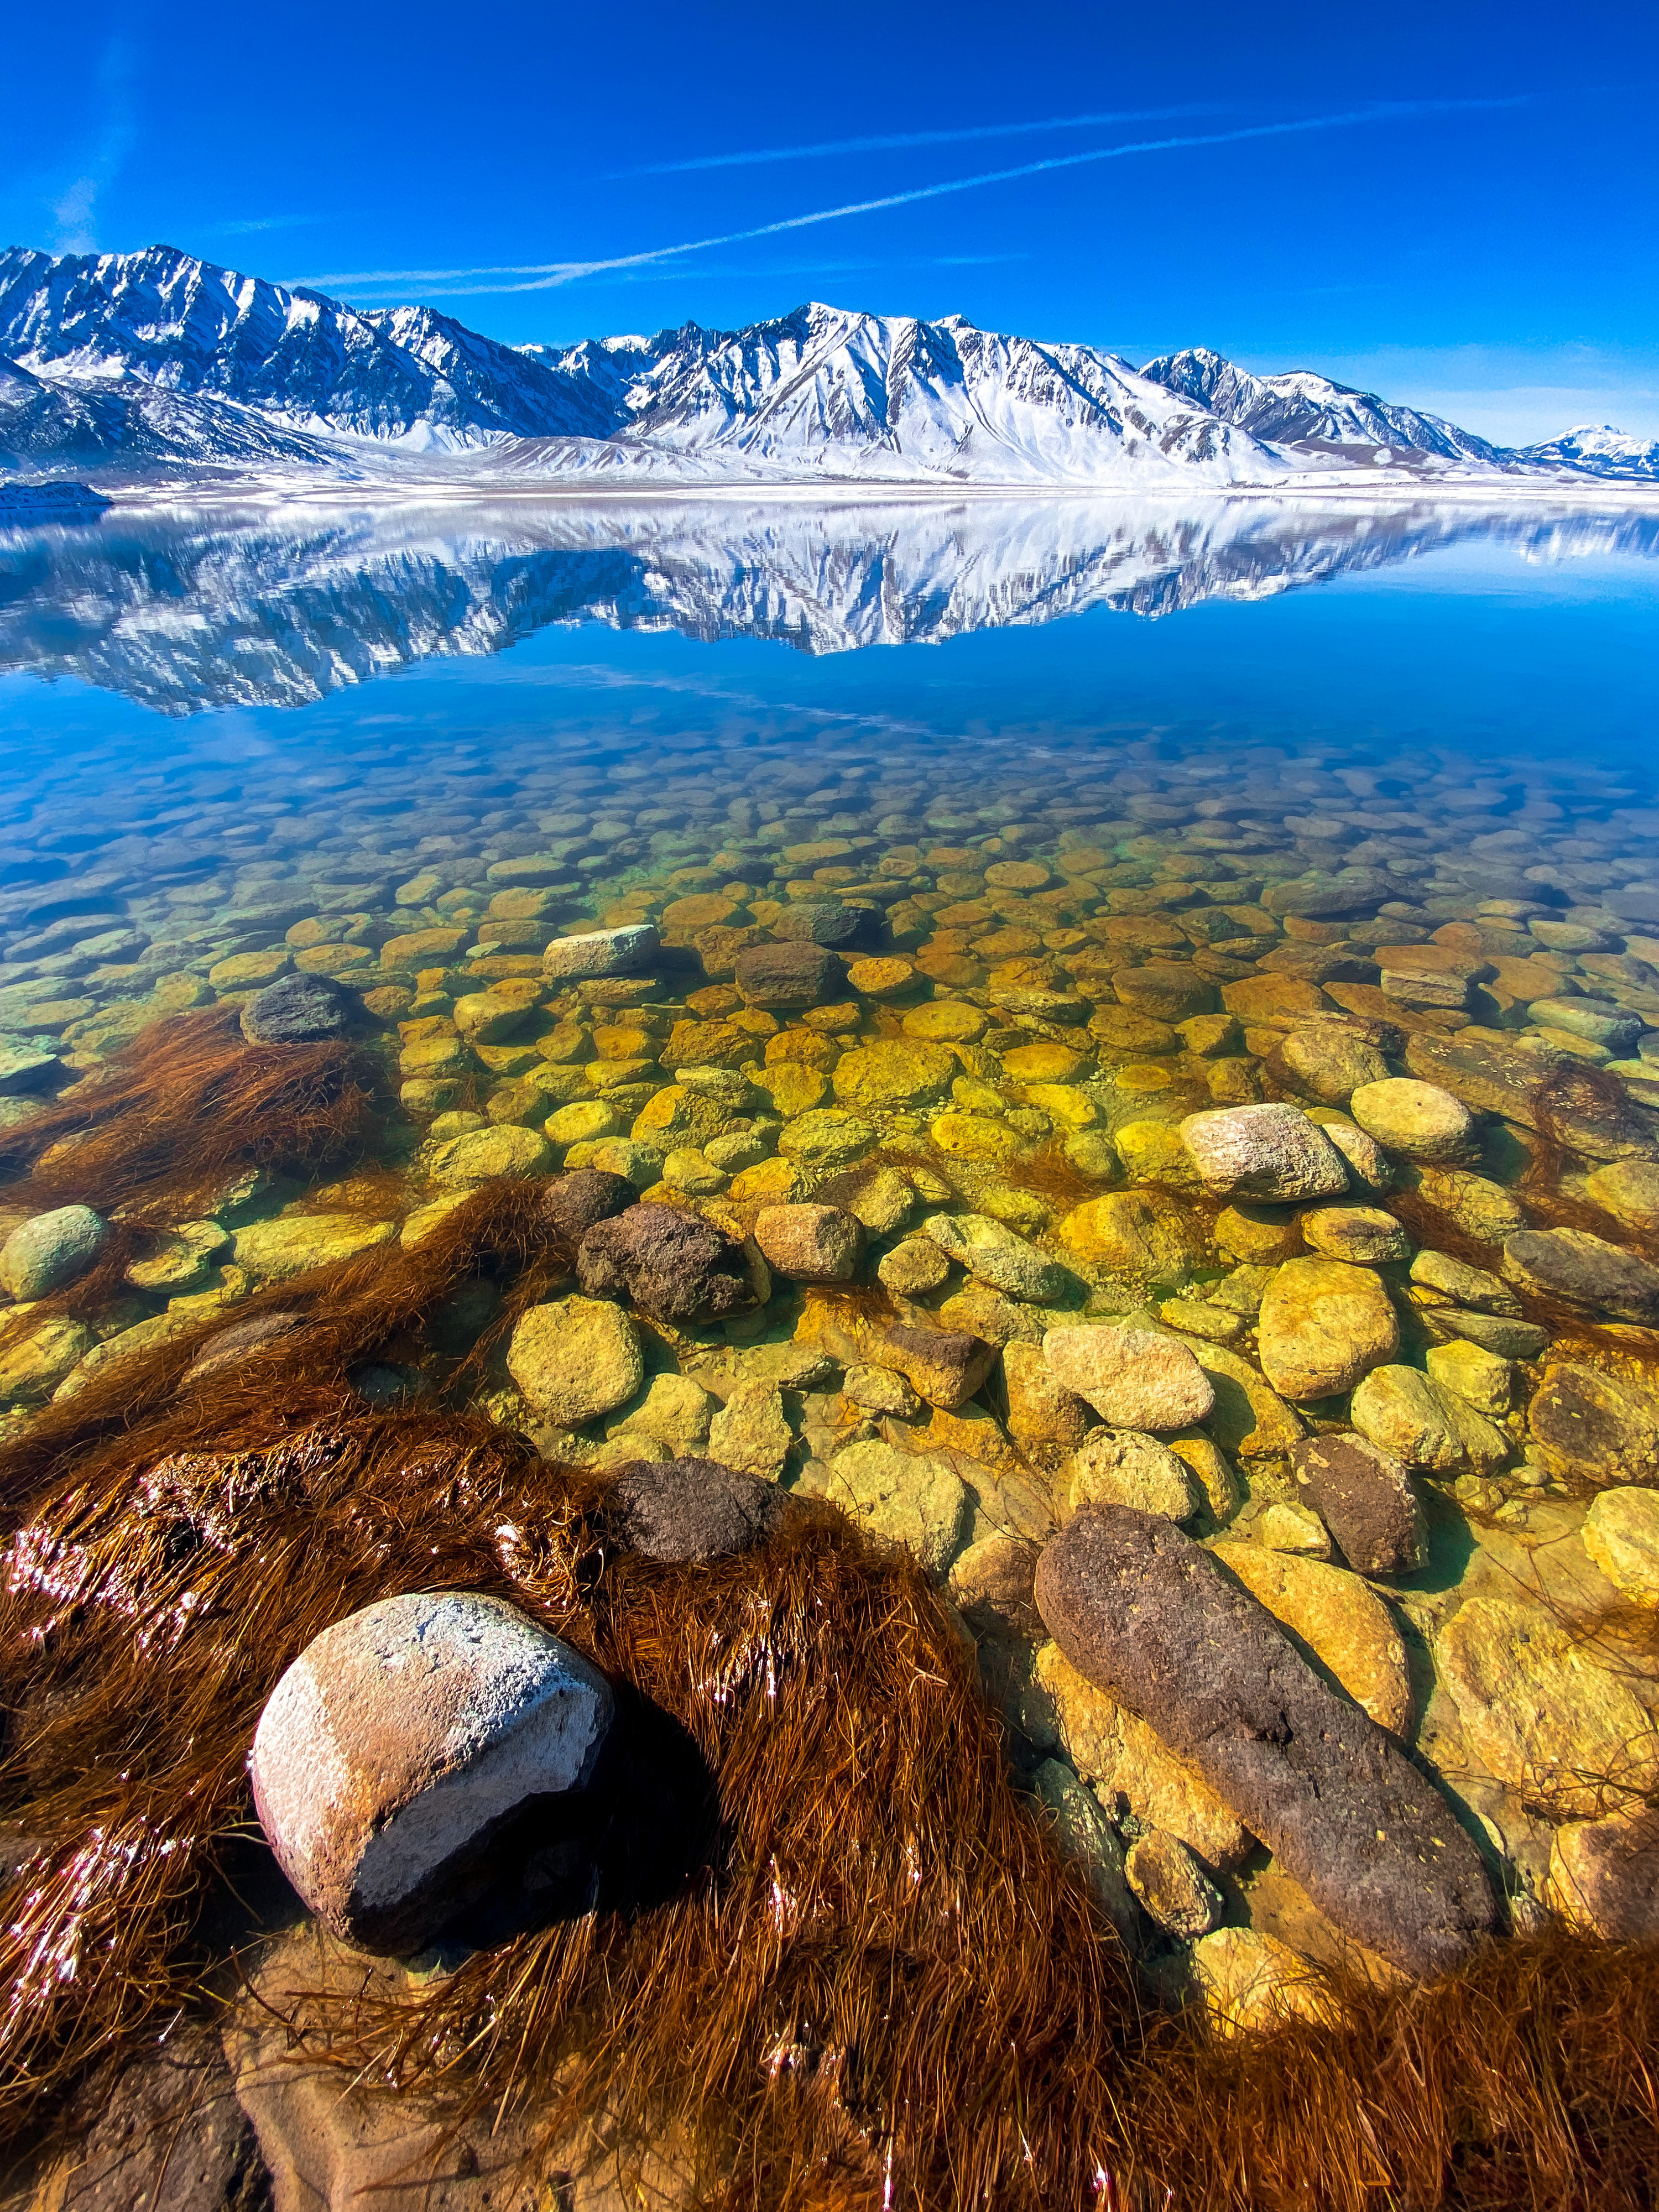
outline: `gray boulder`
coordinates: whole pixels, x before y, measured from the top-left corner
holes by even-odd
[[[0,1248],[0,1286],[21,1301],[38,1300],[69,1285],[94,1264],[109,1237],[108,1225],[98,1213],[85,1205],[71,1204],[33,1217],[17,1226]]]
[[[358,995],[332,978],[306,974],[283,975],[244,1004],[240,1022],[244,1038],[254,1044],[300,1044],[337,1041],[347,1036],[362,1011]]]
[[[1180,1135],[1206,1190],[1216,1197],[1297,1202],[1344,1194],[1350,1186],[1345,1159],[1321,1127],[1294,1105],[1270,1103],[1200,1112],[1187,1116],[1180,1125]]]
[[[806,1009],[827,1001],[844,984],[845,967],[835,952],[811,940],[758,945],[741,952],[736,959],[734,978],[737,990],[747,1006],[767,1010]]]
[[[1374,1721],[1315,1674],[1264,1607],[1229,1581],[1211,1554],[1162,1517],[1111,1505],[1085,1510],[1046,1547],[1038,1568],[1036,1597],[1045,1622],[1070,1664],[1140,1716],[1269,1848],[1338,1928],[1412,1974],[1426,1978],[1452,1969],[1494,1923],[1495,1905],[1479,1855],[1447,1804]]]
[[[532,1799],[569,1796],[591,1781],[615,1705],[605,1679],[578,1653],[504,1601],[467,1592],[412,1593],[368,1607],[323,1631],[281,1676],[259,1718],[249,1760],[256,1810],[276,1856],[303,1902],[336,1932],[373,1950],[416,1949],[470,1899],[481,1856],[507,1818]]]

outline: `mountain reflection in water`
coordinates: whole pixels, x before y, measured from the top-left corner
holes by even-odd
[[[214,707],[301,705],[378,674],[442,655],[492,655],[551,624],[596,622],[620,629],[671,630],[706,641],[743,637],[774,640],[817,656],[874,645],[945,641],[977,630],[1040,623],[1097,607],[1156,617],[1216,599],[1253,600],[1477,539],[1498,542],[1525,560],[1659,553],[1659,514],[1514,503],[1484,509],[1442,499],[1376,507],[1225,498],[1183,507],[1157,501],[982,499],[800,505],[775,501],[500,500],[476,504],[174,505],[112,514],[91,528],[0,532],[0,668],[75,677],[170,715]]]

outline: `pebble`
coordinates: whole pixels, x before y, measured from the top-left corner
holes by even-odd
[[[507,1370],[539,1419],[573,1430],[623,1405],[640,1389],[645,1375],[639,1335],[629,1315],[606,1300],[573,1296],[531,1308],[516,1323],[507,1345]]]
[[[1465,1156],[1475,1138],[1474,1118],[1456,1097],[1435,1085],[1410,1079],[1389,1078],[1357,1088],[1349,1100],[1349,1112],[1358,1127],[1384,1148],[1420,1161],[1455,1161]]]
[[[1174,1338],[1129,1327],[1079,1325],[1047,1330],[1042,1340],[1042,1354],[1056,1382],[1091,1405],[1103,1420],[1117,1427],[1153,1431],[1179,1429],[1206,1419],[1214,1405],[1214,1390],[1191,1349]]]
[[[1262,1301],[1258,1324],[1259,1358],[1267,1382],[1282,1396],[1295,1401],[1323,1399],[1352,1389],[1370,1370],[1392,1358],[1401,1342],[1397,1317],[1381,1279],[1370,1269],[1321,1257],[1287,1260],[1275,1271]]]
[[[874,1540],[907,1549],[931,1577],[941,1581],[965,1540],[972,1514],[968,1490],[951,1464],[943,1459],[902,1451],[874,1440],[848,1445],[831,1460],[826,1495]]]
[[[883,1256],[878,1264],[877,1277],[883,1285],[897,1295],[913,1297],[940,1286],[948,1279],[951,1267],[949,1260],[932,1239],[920,1236],[908,1237]]]
[[[1444,1802],[1367,1715],[1328,1688],[1299,1656],[1266,1609],[1229,1583],[1211,1556],[1168,1522],[1122,1507],[1093,1508],[1074,1517],[1043,1552],[1036,1590],[1045,1623],[1074,1666],[1150,1717],[1177,1754],[1191,1762],[1339,1929],[1414,1976],[1431,1977],[1457,1965],[1492,1924],[1496,1910],[1480,1858]]]
[[[1293,1446],[1291,1456],[1293,1475],[1340,1547],[1349,1565],[1361,1575],[1386,1577],[1413,1572],[1423,1565],[1427,1554],[1427,1530],[1422,1506],[1406,1467],[1358,1435],[1328,1434],[1303,1438]]]
[[[40,1300],[70,1285],[94,1265],[109,1237],[108,1224],[100,1214],[83,1204],[71,1204],[32,1216],[13,1229],[0,1248],[0,1287],[21,1302]]]
[[[647,924],[631,924],[554,939],[543,950],[542,963],[544,975],[563,982],[630,975],[648,968],[657,958],[660,942],[656,927]]]
[[[1184,1462],[1171,1449],[1151,1436],[1127,1430],[1105,1429],[1091,1435],[1071,1458],[1066,1478],[1066,1510],[1071,1513],[1092,1504],[1124,1504],[1182,1523],[1195,1515],[1201,1499]]]
[[[1596,1565],[1626,1600],[1649,1608],[1659,1607],[1659,1490],[1625,1485],[1604,1490],[1593,1500],[1581,1531],[1585,1547]]]
[[[1298,1108],[1286,1104],[1262,1103],[1192,1114],[1180,1124],[1180,1133],[1206,1191],[1222,1198],[1277,1201],[1299,1201],[1344,1194],[1350,1185],[1346,1163],[1328,1136]]]
[[[1184,1842],[1164,1831],[1154,1830],[1133,1842],[1125,1857],[1125,1873],[1130,1887],[1149,1916],[1170,1934],[1185,1942],[1194,1942],[1207,1934],[1221,1919],[1224,1908],[1223,1898]]]
[[[761,1207],[755,1218],[752,1234],[769,1265],[780,1274],[794,1280],[825,1282],[851,1281],[857,1273],[863,1248],[862,1225],[852,1213],[835,1206],[804,1203]]]
[[[903,1376],[895,1371],[870,1364],[855,1364],[847,1368],[842,1389],[846,1399],[862,1411],[909,1419],[919,1411],[921,1401]]]
[[[566,1796],[590,1782],[611,1723],[615,1702],[603,1675],[577,1653],[501,1599],[448,1590],[395,1597],[346,1617],[315,1638],[281,1676],[259,1716],[249,1761],[256,1811],[278,1861],[303,1903],[337,1934],[373,1950],[413,1952],[438,1930],[475,1889],[483,1848],[503,1819],[528,1800]]]

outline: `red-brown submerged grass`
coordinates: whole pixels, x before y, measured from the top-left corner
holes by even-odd
[[[383,1085],[379,1065],[363,1048],[344,1042],[260,1047],[242,1041],[236,1009],[222,1006],[178,1015],[144,1030],[99,1071],[0,1139],[0,1173],[24,1178],[11,1192],[38,1209],[76,1201],[139,1219],[155,1212],[171,1218],[210,1200],[238,1173],[253,1165],[309,1172],[361,1151],[374,1126],[376,1093]]]

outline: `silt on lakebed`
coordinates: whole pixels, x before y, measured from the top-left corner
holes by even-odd
[[[1334,726],[1255,731],[1091,726],[1082,673],[1149,682],[1142,646],[1050,651],[1062,625],[976,663],[978,732],[962,731],[954,661],[900,670],[875,720],[866,662],[800,699],[758,650],[562,632],[495,665],[364,689],[288,718],[184,724],[160,761],[127,712],[63,690],[40,708],[81,750],[16,780],[5,865],[5,1418],[9,2127],[45,2173],[113,2063],[128,2097],[155,2096],[167,2021],[201,2020],[191,2097],[237,2099],[281,2191],[324,2139],[357,2175],[465,2189],[637,2172],[671,2201],[828,2203],[1641,2203],[1653,2175],[1655,1620],[1659,952],[1650,769],[1614,745],[1476,750],[1480,714],[1526,710],[1479,600],[1455,653],[1430,622],[1451,729]],[[497,1599],[603,1674],[616,1706],[591,1773],[434,1832],[437,1775],[375,1814],[441,1834],[415,1954],[363,1954],[273,1879],[245,1766],[262,1709],[318,1636],[387,1599],[447,1590]],[[348,1035],[258,1043],[259,994],[312,975],[351,994]],[[1239,1641],[1227,1697],[1182,1666],[1196,1620]],[[1390,605],[1348,601],[1342,658],[1382,667]],[[1319,652],[1321,614],[1222,609]],[[1173,690],[1202,688],[1173,623],[1156,656]],[[1249,672],[1194,645],[1214,699]],[[343,2087],[334,2121],[304,2102],[315,2068]],[[626,957],[546,948],[626,928]],[[1571,605],[1526,613],[1574,650]]]

